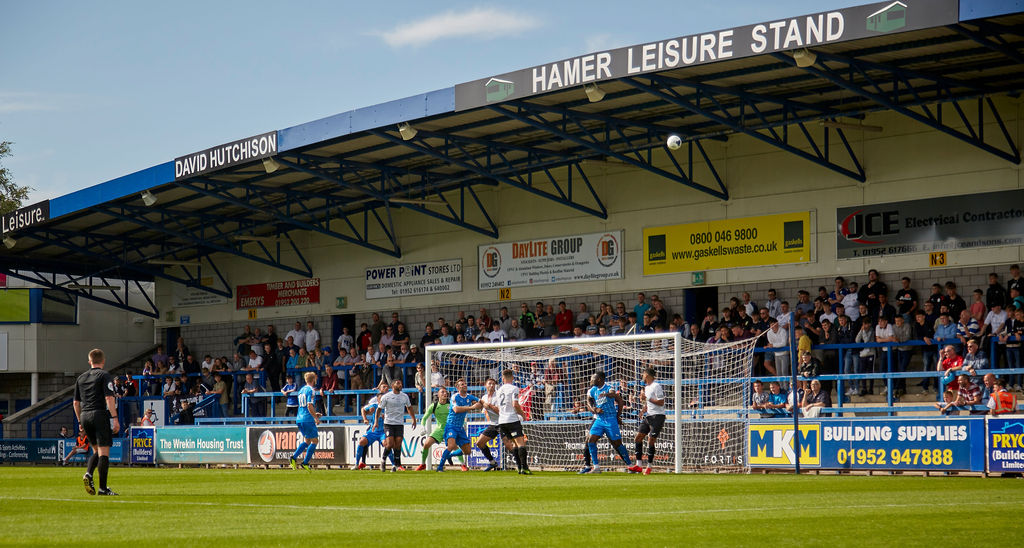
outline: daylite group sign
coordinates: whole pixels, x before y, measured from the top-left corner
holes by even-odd
[[[320,278],[315,278],[305,279],[236,286],[236,309],[241,310],[246,309],[302,305],[320,302]]]
[[[643,232],[644,275],[649,275],[731,268],[807,262],[811,261],[810,226],[810,212],[791,213],[645,228]]]
[[[299,432],[295,426],[286,427],[248,427],[249,462],[253,464],[279,465],[288,464],[289,459],[296,449],[303,441]],[[339,465],[347,463],[345,447],[346,435],[345,426],[326,426],[320,425],[318,429],[318,443],[310,464],[328,464]]]
[[[462,259],[450,259],[433,262],[371,267],[365,268],[366,299],[460,292],[462,291]]]
[[[842,259],[887,255],[907,254],[998,246],[1019,245],[1024,243],[1024,190],[1013,190],[839,208],[837,212],[837,258]]]
[[[622,278],[623,269],[622,251],[623,231],[618,231],[555,237],[479,246],[478,251],[479,266],[478,285],[479,290],[507,287],[516,287]]]
[[[721,61],[849,41],[873,36],[955,24],[958,20],[958,0],[891,0],[882,2],[768,22],[679,37],[611,50],[592,53],[477,80],[455,86],[455,110],[459,111],[602,81]]]

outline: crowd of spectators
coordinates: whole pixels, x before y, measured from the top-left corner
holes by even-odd
[[[246,327],[232,341],[235,351],[231,357],[197,356],[180,336],[169,354],[161,346],[144,367],[142,375],[166,375],[161,383],[144,383],[133,388],[139,393],[166,397],[173,414],[181,411],[183,401],[195,402],[208,395],[217,395],[223,414],[231,414],[233,398],[240,394],[270,391],[288,395],[289,376],[311,370],[319,374],[319,390],[370,389],[380,380],[401,379],[419,391],[448,382],[435,367],[424,366],[424,348],[431,345],[679,331],[690,341],[723,342],[760,336],[752,372],[756,376],[790,376],[790,345],[796,345],[799,408],[830,407],[833,382],[814,382],[820,374],[881,372],[886,370],[887,352],[893,352],[893,371],[906,371],[914,355],[919,355],[924,370],[948,370],[952,367],[947,351],[962,357],[973,369],[1021,366],[1021,339],[1024,328],[1024,282],[1015,264],[1004,287],[992,272],[988,288],[974,290],[969,304],[961,297],[954,282],[933,285],[928,296],[921,298],[908,277],[901,278],[899,289],[892,292],[876,270],[871,270],[864,285],[836,276],[832,288],[818,287],[814,298],[809,290],[798,290],[793,306],[770,288],[759,306],[748,291],[732,298],[719,312],[709,306],[700,320],[689,324],[679,313],[672,314],[657,295],[637,294],[635,303],[603,302],[592,312],[585,303],[521,303],[516,317],[504,305],[493,316],[483,307],[475,315],[460,311],[450,322],[443,317],[425,324],[417,339],[395,311],[387,324],[376,312],[353,333],[346,327],[335,341],[325,340],[312,321],[296,322],[288,332],[280,336],[274,326]],[[883,348],[869,347],[841,353],[820,345],[887,342],[901,343],[923,340],[928,346],[909,344]],[[543,367],[534,373],[536,389],[544,393],[564,372]],[[875,393],[874,380],[848,382],[844,397]],[[1005,378],[1009,390],[1020,391],[1020,374]],[[894,382],[894,398],[907,392],[904,378]],[[919,385],[923,390],[940,389],[935,379],[925,378]],[[332,406],[358,404],[357,396],[347,400],[332,399]],[[988,357],[985,350],[995,339],[997,354]],[[955,379],[942,386],[955,392],[959,382]],[[261,402],[253,412],[260,415],[266,408]],[[760,392],[770,398],[774,386]]]

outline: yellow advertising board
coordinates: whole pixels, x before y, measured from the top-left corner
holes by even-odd
[[[643,232],[644,275],[650,275],[732,268],[807,262],[811,261],[810,244],[810,212],[791,213],[645,228]]]

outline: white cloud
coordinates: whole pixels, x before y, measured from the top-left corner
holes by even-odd
[[[55,95],[27,92],[6,92],[0,91],[0,114],[4,114],[39,111],[50,111],[58,109],[61,99]]]
[[[598,34],[589,36],[585,39],[585,51],[590,52],[595,52],[609,50],[624,46],[629,43],[620,37],[609,34]]]
[[[380,38],[393,47],[422,46],[434,41],[447,38],[468,37],[487,39],[517,34],[539,27],[541,23],[535,18],[495,8],[475,8],[464,12],[448,12],[417,21],[402,23],[387,31],[378,31],[370,33]]]

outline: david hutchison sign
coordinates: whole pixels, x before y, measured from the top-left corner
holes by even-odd
[[[7,233],[30,227],[34,225],[40,224],[48,220],[50,215],[50,202],[49,200],[22,208],[10,213],[0,216],[0,233]]]
[[[837,258],[842,259],[999,246],[1019,245],[1024,243],[1024,189],[996,192],[837,208]]]
[[[595,82],[733,59],[854,40],[882,34],[909,31],[958,23],[958,0],[905,0],[875,3],[832,11],[674,38],[579,56],[474,81],[455,86],[455,110],[459,111]]]
[[[269,157],[277,154],[277,133],[274,131],[235,141],[197,152],[175,159],[175,180],[186,178],[226,168],[231,166]]]

